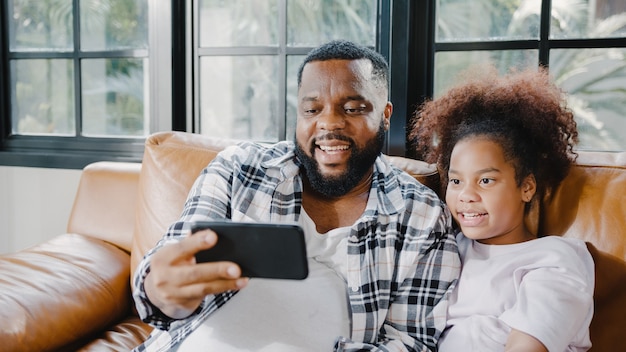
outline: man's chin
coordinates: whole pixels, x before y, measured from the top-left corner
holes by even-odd
[[[318,171],[319,175],[325,180],[334,181],[343,179],[347,176],[347,171],[345,167],[333,166],[326,166],[318,165]]]

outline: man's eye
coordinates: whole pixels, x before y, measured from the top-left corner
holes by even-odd
[[[363,107],[347,107],[346,106],[345,111],[350,114],[356,114],[361,113],[366,109]]]

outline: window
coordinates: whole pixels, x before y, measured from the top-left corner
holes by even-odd
[[[379,50],[386,58],[390,56],[391,1],[385,0],[246,0],[231,1],[191,0],[170,2],[167,15],[162,15],[164,2],[150,2],[146,0],[53,0],[42,2],[11,0],[2,7],[3,37],[7,39],[0,58],[9,79],[0,80],[0,105],[4,111],[0,164],[61,167],[82,167],[88,162],[104,159],[139,161],[145,136],[155,131],[173,129],[218,136],[271,142],[292,137],[295,119],[295,78],[298,65],[311,48],[331,39],[340,38],[350,39]],[[154,47],[169,39],[171,52]],[[58,158],[49,160],[49,151],[53,151]],[[161,27],[171,29],[171,39],[167,34]],[[20,158],[30,155],[30,161],[23,162]],[[156,69],[159,60],[165,62]],[[173,61],[163,60],[170,55]],[[404,133],[397,140],[405,140]]]
[[[156,17],[154,11],[158,6],[148,6],[148,0],[51,0],[47,1],[9,0],[1,4],[2,24],[2,55],[1,104],[2,130],[1,161],[5,164],[62,167],[81,167],[88,162],[104,159],[125,160],[140,160],[144,138],[159,125],[151,113],[153,94],[153,71],[150,48],[149,19]]]
[[[348,0],[194,0],[170,1],[126,0],[7,0],[0,2],[0,165],[16,165],[79,168],[94,160],[141,160],[144,138],[152,132],[174,129],[215,136],[271,142],[292,138],[295,124],[296,70],[309,49],[334,38],[350,39],[380,51],[390,61],[390,100],[395,104],[385,150],[387,154],[415,156],[407,145],[406,126],[417,106],[425,99],[442,93],[453,84],[457,74],[475,64],[494,63],[503,73],[512,68],[547,66],[559,85],[568,92],[581,134],[581,149],[626,150],[626,89],[626,3],[622,0]]]
[[[623,113],[626,109],[626,5],[623,0],[461,0],[439,0],[435,9],[436,28],[433,52],[434,60],[432,95],[437,96],[450,87],[459,72],[473,65],[491,62],[503,73],[512,68],[547,66],[551,75],[560,87],[569,93],[568,104],[574,113],[580,133],[579,149],[608,150],[626,150],[626,117]]]

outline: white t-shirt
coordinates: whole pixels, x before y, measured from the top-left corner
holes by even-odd
[[[460,234],[457,238],[462,261],[462,272],[457,286],[450,299],[447,327],[439,342],[439,352],[474,351],[503,351],[509,333],[512,327],[536,338],[544,344],[550,352],[575,351],[586,351],[590,348],[589,327],[593,314],[594,262],[583,241],[555,236],[549,236],[513,245],[486,245],[470,240]]]
[[[248,285],[234,296],[225,305],[209,316],[201,326],[193,332],[180,344],[177,351],[217,351],[222,352],[247,351],[290,352],[331,351],[335,341],[340,336],[350,337],[350,318],[346,282],[347,238],[350,228],[340,228],[332,230],[325,234],[318,234],[310,217],[303,213],[300,220],[306,237],[309,272],[308,278],[300,280],[250,279]]]

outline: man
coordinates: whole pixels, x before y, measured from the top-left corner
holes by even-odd
[[[202,172],[191,191],[181,217],[142,262],[136,275],[134,295],[141,318],[158,328],[139,350],[192,350],[210,346],[212,350],[285,351],[344,351],[368,350],[419,351],[434,350],[440,333],[445,326],[446,296],[459,274],[460,265],[449,212],[434,192],[415,181],[411,176],[390,165],[381,153],[393,106],[388,100],[388,68],[384,58],[372,50],[344,41],[333,41],[313,50],[305,59],[298,73],[298,111],[295,142],[283,141],[269,147],[248,143],[226,149]],[[216,234],[209,230],[189,236],[190,222],[209,219],[287,223],[298,222],[305,230],[310,276],[303,281],[242,278],[240,268],[231,262],[195,263],[194,253],[212,247],[218,240]]]

